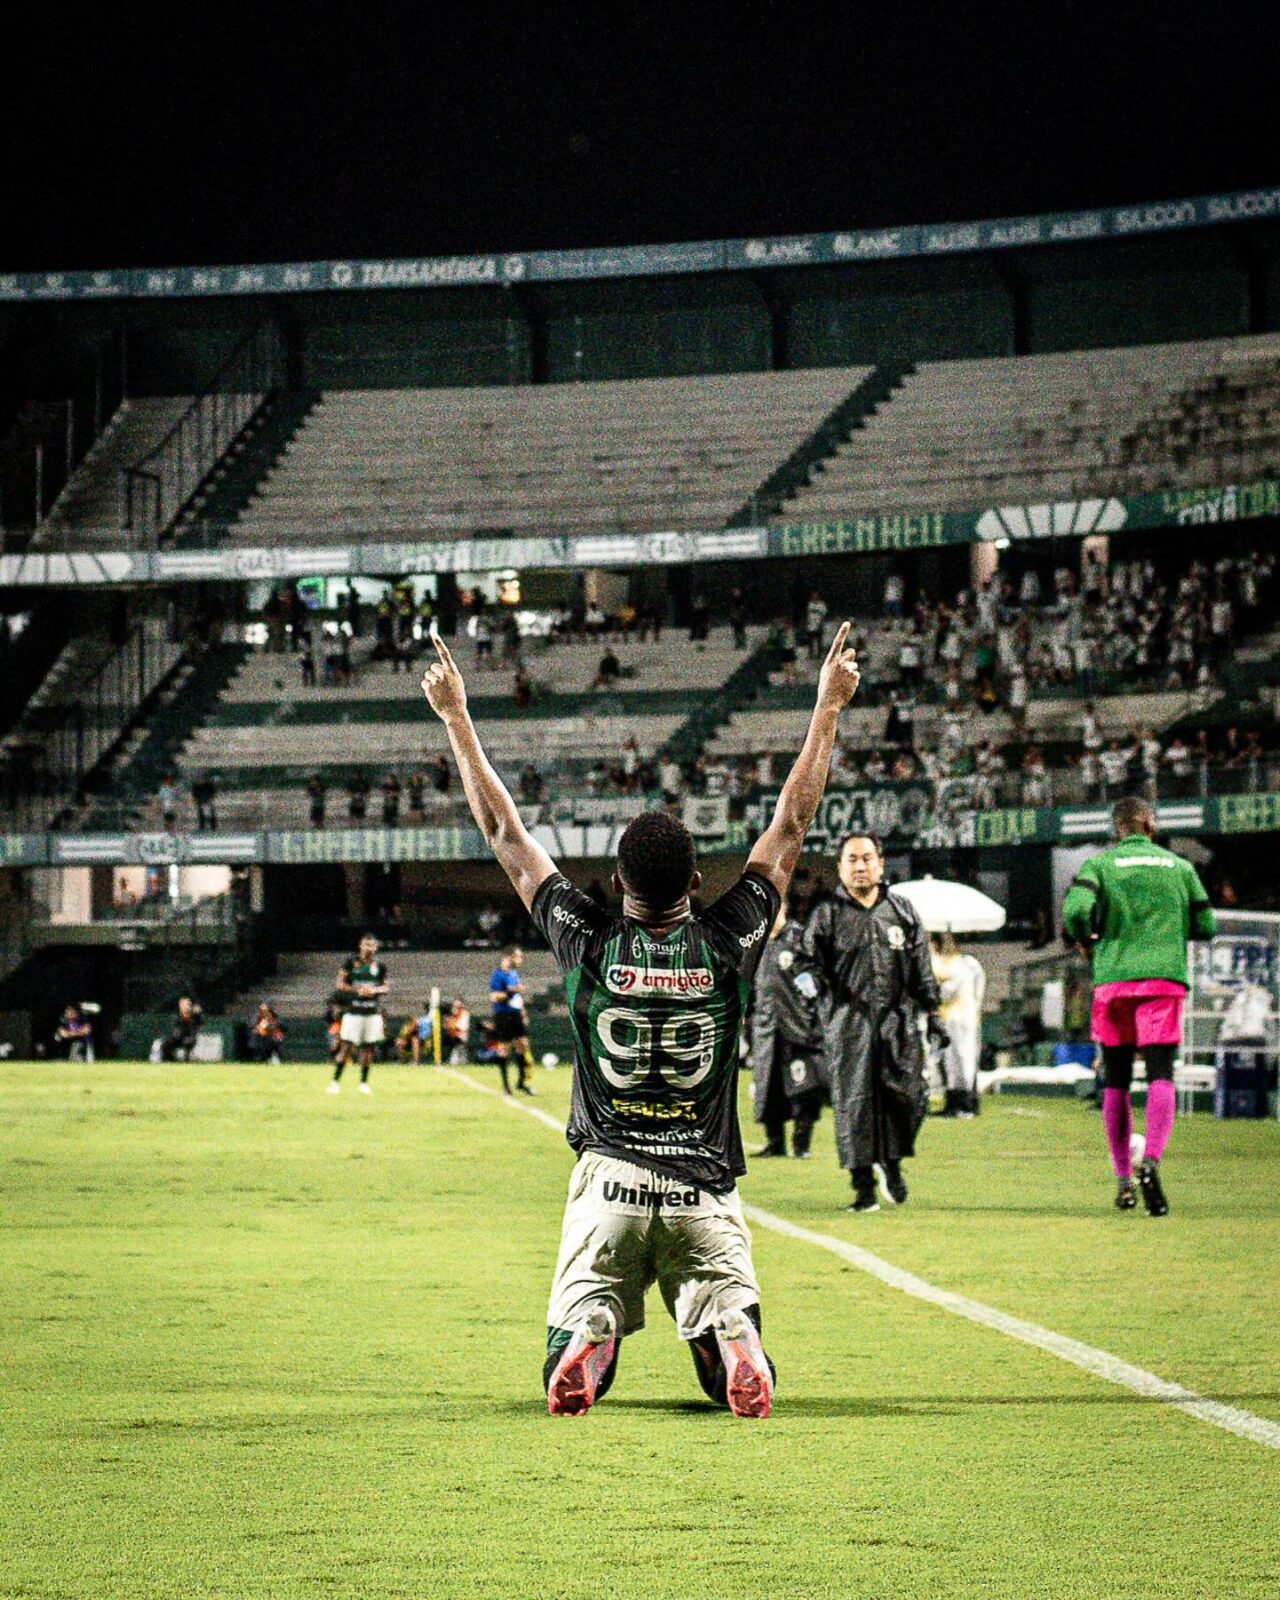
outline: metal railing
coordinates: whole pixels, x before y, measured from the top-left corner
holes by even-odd
[[[140,621],[127,638],[102,661],[77,691],[73,703],[52,706],[7,749],[0,771],[0,826],[9,831],[40,831],[54,826],[62,812],[77,799],[86,776],[126,730],[144,700],[180,660],[184,647],[174,641],[172,622],[168,617],[152,616]]]
[[[0,516],[5,550],[26,548],[34,528],[44,520],[78,466],[85,459],[127,394],[127,338],[124,332],[99,341],[93,352],[92,370],[82,362],[73,382],[73,392],[58,400],[34,400],[27,405],[16,420],[0,452]]]
[[[196,398],[162,441],[140,459],[121,471],[120,521],[122,529],[135,535],[134,543],[153,548],[174,522],[243,428],[252,419],[272,391],[283,386],[287,356],[284,338],[275,322],[263,322],[239,344],[219,370],[208,390]]]

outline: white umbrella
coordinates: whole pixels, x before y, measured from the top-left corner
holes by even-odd
[[[993,932],[1002,928],[1006,920],[1006,910],[982,892],[961,883],[927,877],[891,886],[894,892],[909,900],[918,912],[927,931],[961,933]]]

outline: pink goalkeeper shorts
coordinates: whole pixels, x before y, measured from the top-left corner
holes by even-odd
[[[1111,983],[1098,986],[1093,995],[1091,1022],[1094,1041],[1103,1046],[1136,1045],[1178,1045],[1182,1037],[1182,1019],[1186,990],[1184,986],[1171,980],[1154,979]]]

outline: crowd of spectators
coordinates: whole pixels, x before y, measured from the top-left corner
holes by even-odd
[[[866,664],[860,704],[885,708],[884,731],[873,746],[838,744],[830,778],[835,787],[966,779],[974,807],[1106,801],[1128,791],[1161,798],[1267,787],[1270,737],[1258,725],[1209,726],[1203,714],[1221,692],[1222,672],[1241,639],[1266,621],[1275,602],[1275,556],[1263,547],[1173,564],[1148,558],[1108,562],[1083,545],[1077,563],[1004,572],[944,599],[910,598],[904,574],[891,570],[884,583],[882,617],[855,627],[855,641]],[[655,794],[674,805],[688,795],[728,798],[730,816],[742,815],[753,792],[776,785],[781,775],[774,756],[719,757],[713,745],[684,763],[667,751],[641,752],[634,737],[624,736],[613,759],[597,760],[571,778],[526,760],[511,776],[521,804],[531,809],[574,789],[593,798]],[[338,616],[318,625],[293,584],[275,590],[266,618],[272,646],[299,654],[304,681],[344,685],[353,675],[351,644],[364,626],[359,599],[350,590]],[[601,653],[585,689],[606,693],[631,674],[625,646],[663,637],[658,610],[625,602],[610,611],[592,602],[553,609],[539,633],[548,642],[598,643]],[[353,772],[343,786],[348,824],[421,825],[455,797],[450,762],[438,753],[408,774]],[[463,625],[480,672],[509,671],[514,708],[535,710],[539,696],[514,608],[464,595]],[[373,606],[374,643],[367,661],[408,672],[429,645],[433,605],[402,583]],[[771,632],[783,684],[797,682],[825,650],[833,613],[826,597],[815,589]],[[1163,736],[1137,721],[1122,735],[1096,710],[1099,697],[1127,691],[1187,693],[1189,714]],[[746,595],[739,586],[715,598],[695,588],[688,606],[688,642],[703,646],[714,623],[728,623],[737,649],[748,649]],[[1028,703],[1048,696],[1080,699],[1079,724],[1068,734],[1036,738],[1028,728]],[[331,820],[331,778],[317,771],[305,785],[310,822],[320,828]],[[201,776],[192,783],[199,828],[217,827],[212,780]],[[174,826],[178,788],[170,776],[159,792],[166,826]],[[942,704],[927,741],[917,736],[919,706]]]
[[[902,577],[893,573],[885,583],[883,612],[891,631],[897,658],[880,680],[885,687],[918,695],[931,685],[948,704],[970,699],[983,711],[1003,705],[1016,715],[1024,712],[1029,694],[1062,691],[1090,698],[1104,686],[1180,690],[1214,686],[1240,635],[1255,630],[1269,613],[1275,577],[1275,554],[1263,548],[1214,559],[1199,558],[1172,571],[1149,559],[1108,563],[1084,548],[1079,573],[1065,563],[1056,569],[1048,586],[1030,564],[1018,579],[1002,573],[945,601],[922,597],[906,612]]]

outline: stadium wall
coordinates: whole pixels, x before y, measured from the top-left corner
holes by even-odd
[[[195,393],[205,387],[243,332],[269,316],[279,322],[290,345],[295,386],[327,388],[582,381],[903,360],[981,357],[1240,334],[1280,327],[1280,228],[1260,225],[1217,234],[1153,237],[966,255],[804,267],[763,264],[758,271],[571,283],[385,290],[124,301],[65,301],[0,304],[0,342],[22,353],[22,386],[28,395],[63,396],[82,383],[102,339],[128,333],[128,391],[137,395]]]

